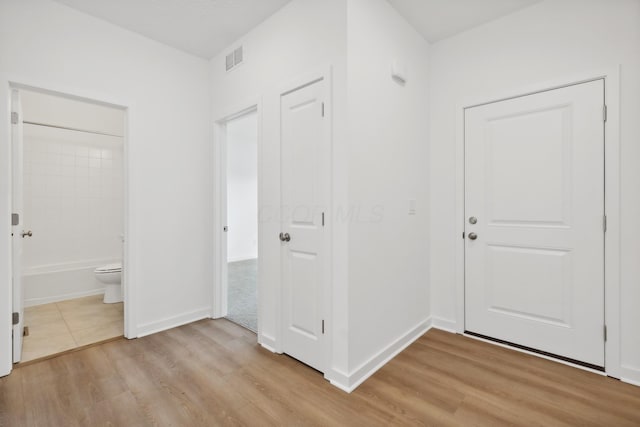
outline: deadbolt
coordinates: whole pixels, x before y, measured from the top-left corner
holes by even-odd
[[[469,218],[469,223],[473,225],[475,225],[477,222],[477,218],[472,216],[472,217]]]
[[[291,238],[289,234],[290,233],[283,233],[281,232],[279,236],[280,240],[283,242],[288,242],[292,239]]]
[[[477,234],[472,232],[471,234],[470,232],[468,236],[470,240],[476,240],[478,236],[477,235]]]

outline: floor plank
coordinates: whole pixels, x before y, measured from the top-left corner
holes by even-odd
[[[319,373],[287,356],[273,354],[258,345],[254,334],[226,320],[205,320],[136,340],[114,341],[17,368],[9,377],[0,378],[0,426],[196,426],[233,425],[358,426],[408,425],[460,426],[541,425],[566,426],[640,426],[640,388],[588,372],[465,337],[432,329],[349,395],[330,385]]]

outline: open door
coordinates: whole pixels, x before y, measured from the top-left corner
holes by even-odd
[[[24,310],[22,287],[22,270],[21,265],[23,238],[28,235],[23,228],[23,131],[20,95],[19,91],[14,89],[11,94],[12,98],[11,108],[12,150],[12,257],[13,315],[13,363],[20,362],[22,353]]]

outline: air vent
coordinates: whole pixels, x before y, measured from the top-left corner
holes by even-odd
[[[226,71],[229,71],[239,65],[243,62],[243,48],[244,47],[240,46],[232,52],[226,55]]]
[[[226,55],[226,71],[230,71],[234,66],[234,55],[233,53]]]

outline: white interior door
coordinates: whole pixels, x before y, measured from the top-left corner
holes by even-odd
[[[323,179],[324,171],[322,161],[326,139],[323,108],[324,81],[322,80],[283,95],[281,99],[281,157],[282,233],[280,237],[282,242],[283,312],[284,330],[282,351],[322,372],[324,367],[322,304],[324,273],[323,265],[324,261],[323,244],[324,239],[323,212],[326,205],[327,179]]]
[[[23,214],[23,134],[22,115],[20,99],[20,94],[18,90],[12,90],[12,197],[12,211],[18,219],[17,225],[12,217],[12,270],[13,292],[13,312],[18,314],[19,322],[13,326],[13,363],[21,361],[24,322],[24,308],[22,286],[22,268],[21,264],[24,233]]]
[[[465,210],[466,214],[465,273],[465,329],[469,331],[600,367],[604,366],[604,123],[604,80],[590,82],[467,109],[465,115]]]

